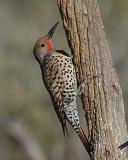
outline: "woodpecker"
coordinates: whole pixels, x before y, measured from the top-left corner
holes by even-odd
[[[61,123],[64,135],[66,134],[64,133],[68,133],[67,128],[66,122],[68,122],[72,127],[80,138],[86,150],[90,153],[90,145],[83,130],[80,125],[79,117],[78,113],[76,100],[77,94],[77,84],[75,68],[74,67],[71,56],[64,51],[62,50],[55,50],[53,46],[52,39],[52,37],[59,23],[58,21],[51,29],[48,33],[48,34],[38,39],[36,43],[35,44],[33,52],[34,52],[34,55],[40,66],[42,74],[42,78],[45,86],[49,93],[55,110],[58,117]]]

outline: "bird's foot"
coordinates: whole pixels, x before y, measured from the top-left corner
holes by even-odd
[[[80,96],[81,96],[84,91],[84,90],[88,83],[96,78],[99,78],[99,75],[95,75],[97,76],[87,76],[80,84],[77,89],[77,95]]]

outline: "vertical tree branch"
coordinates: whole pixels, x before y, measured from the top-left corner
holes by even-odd
[[[89,138],[94,148],[93,155],[90,159],[105,160],[122,160],[126,159],[125,153],[121,153],[117,148],[125,138],[126,140],[127,133],[123,100],[122,96],[122,92],[115,69],[114,70],[112,59],[107,40],[106,39],[104,30],[98,5],[96,0],[58,0],[58,5],[62,18],[69,46],[73,55],[73,59],[75,64],[77,75],[78,82],[82,81],[88,76],[94,77],[97,76],[99,77],[94,79],[87,83],[85,90],[82,96],[83,109],[84,109],[88,127],[89,134]]]

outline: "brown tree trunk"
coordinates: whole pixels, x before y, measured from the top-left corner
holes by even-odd
[[[97,76],[97,78],[94,78],[88,82],[82,95],[82,101],[86,119],[87,120],[89,139],[92,144],[93,148],[93,155],[90,159],[101,160],[126,160],[126,154],[118,149],[118,146],[126,139],[127,133],[125,118],[124,105],[123,103],[122,92],[115,69],[114,70],[112,59],[107,40],[106,39],[99,9],[97,2],[97,0],[58,0],[58,4],[64,25],[69,46],[73,55],[73,59],[75,64],[75,70],[76,68],[78,83],[87,78],[88,76],[93,77]]]

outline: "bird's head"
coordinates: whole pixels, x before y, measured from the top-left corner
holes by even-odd
[[[59,23],[58,21],[51,29],[48,33],[48,34],[38,39],[34,47],[34,50],[33,50],[35,58],[36,58],[38,62],[42,61],[44,57],[46,54],[50,54],[51,53],[53,49],[53,45],[52,40],[51,40],[54,33]]]

